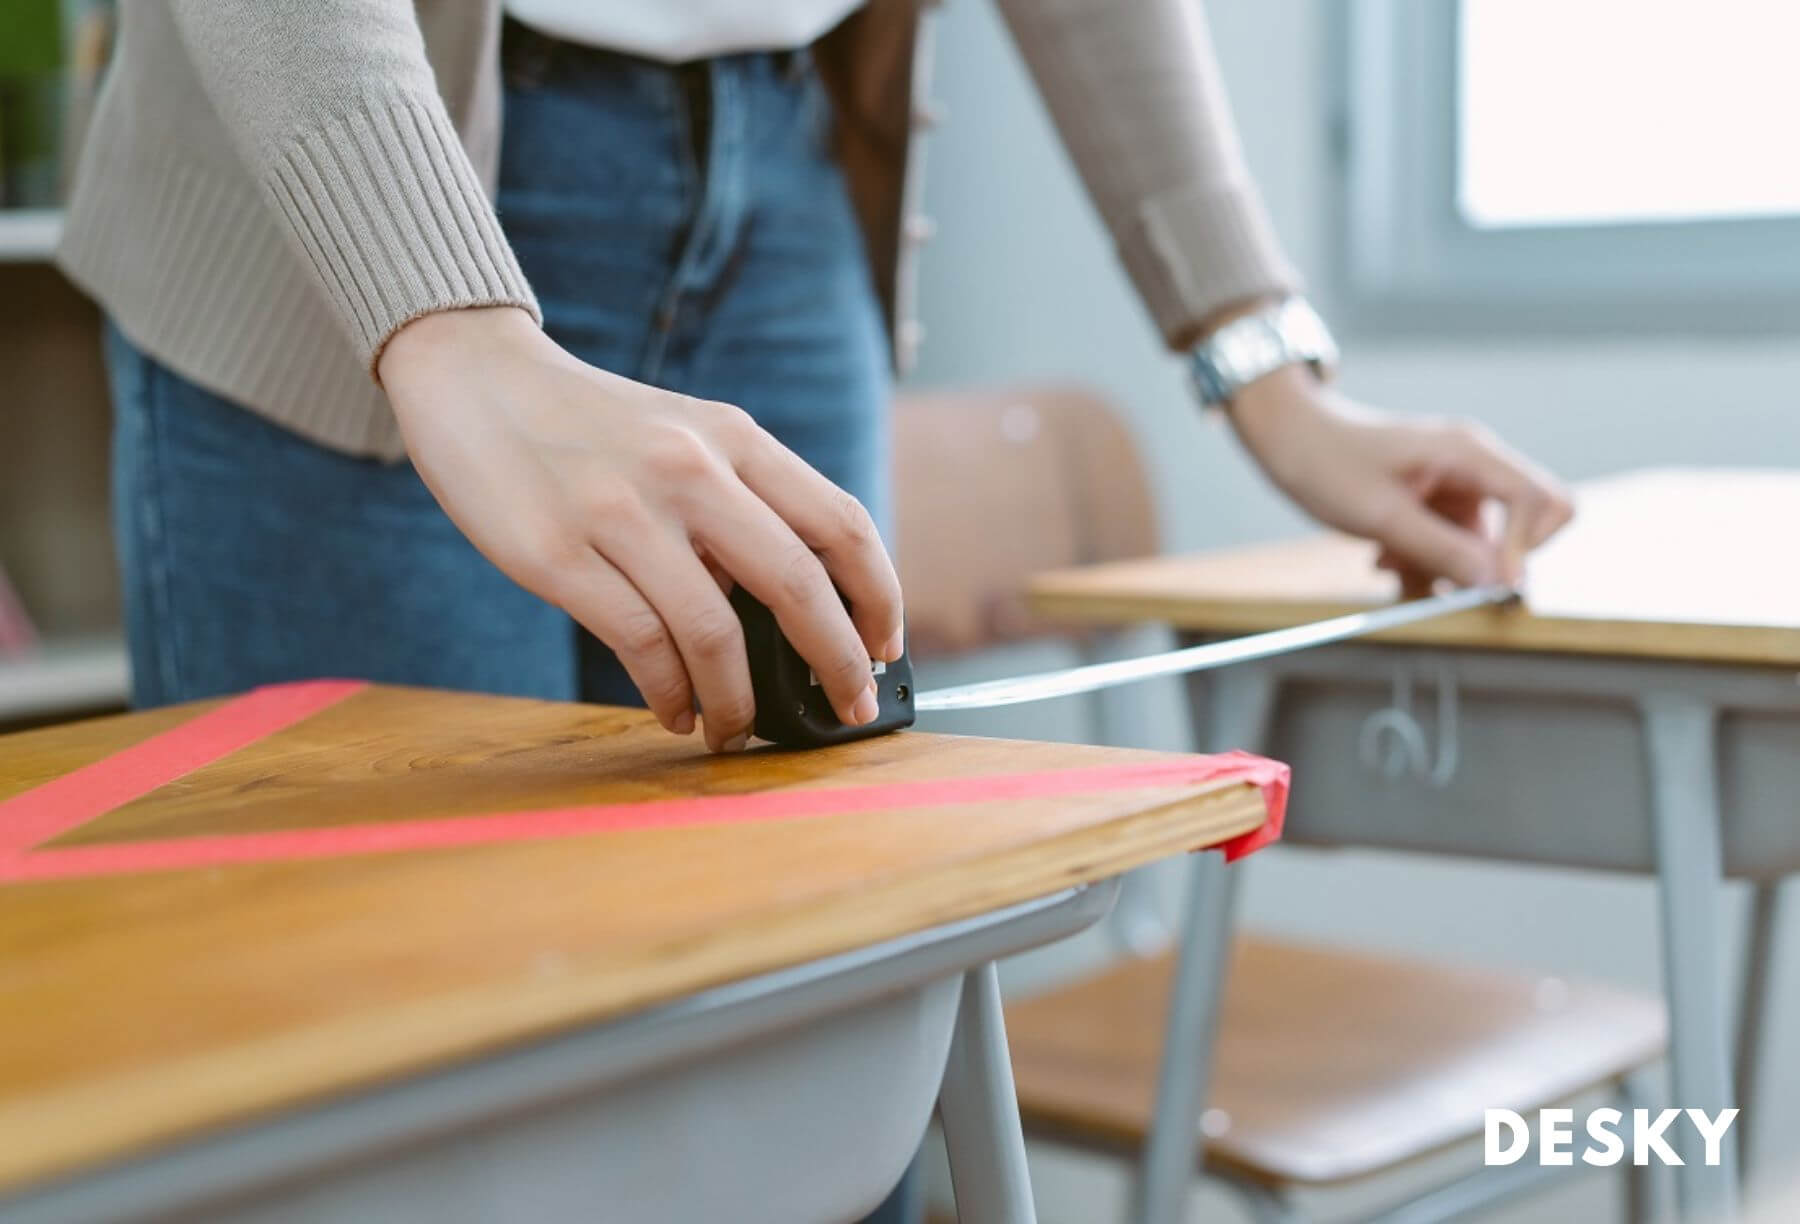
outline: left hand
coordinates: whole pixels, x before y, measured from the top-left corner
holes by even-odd
[[[1440,576],[1466,586],[1522,580],[1525,555],[1569,522],[1574,510],[1566,489],[1553,477],[1472,421],[1389,416],[1340,396],[1305,368],[1291,365],[1241,388],[1229,412],[1238,436],[1275,484],[1322,523],[1379,543],[1381,566],[1398,571],[1407,595],[1424,594]],[[1493,500],[1504,514],[1496,537],[1483,521],[1483,507]]]

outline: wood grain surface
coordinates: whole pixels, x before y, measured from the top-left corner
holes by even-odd
[[[718,826],[650,829],[441,850],[0,885],[0,1188],[34,1181],[268,1111],[577,1025],[591,1024],[706,988],[964,918],[1239,835],[1263,823],[1263,797],[1248,783],[1201,783],[1024,801],[968,803]],[[672,738],[637,711],[373,687],[56,839],[66,845],[513,811],[541,807],[965,778],[1167,758],[1121,750],[906,734],[831,749],[706,757],[695,741]],[[206,704],[92,721],[0,738],[0,800],[192,718]]]
[[[1631,473],[1578,486],[1576,520],[1531,559],[1524,607],[1468,612],[1390,631],[1375,641],[1791,666],[1800,665],[1800,570],[1790,563],[1792,525],[1800,521],[1800,471],[1663,469]],[[1287,626],[1392,602],[1398,591],[1392,576],[1374,568],[1372,545],[1338,536],[1318,537],[1206,554],[1146,559],[1045,574],[1033,583],[1033,605],[1046,616],[1073,623],[1110,624],[1152,621],[1205,632],[1242,633]]]

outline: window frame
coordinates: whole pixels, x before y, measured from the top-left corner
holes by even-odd
[[[1472,227],[1460,214],[1457,199],[1458,26],[1462,4],[1443,0],[1349,0],[1340,8],[1334,47],[1339,99],[1335,144],[1340,214],[1336,307],[1351,327],[1371,331],[1560,333],[1775,332],[1800,328],[1800,216],[1491,228]]]

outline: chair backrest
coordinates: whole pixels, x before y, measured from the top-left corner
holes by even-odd
[[[1024,593],[1031,575],[1049,569],[1155,553],[1157,536],[1146,476],[1130,432],[1099,396],[1074,387],[1025,387],[911,393],[900,398],[895,411],[896,557],[907,602],[909,650],[922,656],[954,654],[1066,630],[1031,616]]]

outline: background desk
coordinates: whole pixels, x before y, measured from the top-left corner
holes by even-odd
[[[1776,881],[1800,868],[1800,683],[1800,574],[1782,541],[1800,519],[1800,473],[1668,470],[1635,473],[1582,486],[1577,520],[1531,562],[1528,608],[1480,611],[1403,629],[1366,643],[1331,647],[1195,680],[1191,688],[1200,735],[1272,753],[1294,763],[1303,781],[1290,814],[1288,841],[1424,850],[1660,874],[1675,1100],[1712,1110],[1732,1103],[1717,887],[1725,873],[1757,881],[1736,1094],[1750,1125],[1766,998],[1763,971],[1777,911]],[[1090,623],[1169,622],[1190,641],[1293,624],[1392,600],[1396,592],[1364,543],[1323,537],[1205,556],[1161,558],[1048,575],[1034,585],[1035,605],[1048,615]],[[1683,1169],[1683,1200],[1694,1213],[1731,1206],[1732,1170]]]
[[[911,1157],[938,1091],[968,1219],[1029,1219],[991,959],[1080,929],[1111,901],[1103,882],[1143,862],[1237,838],[1265,822],[1264,792],[1183,757],[907,734],[815,753],[707,757],[634,711],[364,687],[28,851],[15,834],[76,802],[68,793],[36,813],[4,802],[156,735],[244,726],[269,710],[200,704],[0,738],[0,913],[0,1217],[11,1220],[115,1219],[172,1212],[183,1218],[444,1220],[592,1216],[636,1220],[837,1218],[879,1198]],[[1085,768],[1159,771],[1153,781],[995,794],[982,778]],[[372,819],[403,845],[429,819],[468,842],[344,854],[318,836],[368,837]],[[153,841],[186,867],[145,871],[118,859]],[[490,840],[499,812],[528,812],[517,837]],[[727,817],[737,799],[764,806],[763,819]]]

